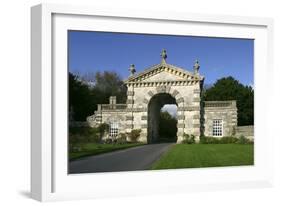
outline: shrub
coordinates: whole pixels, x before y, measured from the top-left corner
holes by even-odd
[[[131,142],[137,142],[140,136],[141,130],[142,129],[136,129],[132,130],[129,134],[128,132],[128,136]]]
[[[94,134],[90,136],[89,135],[88,141],[94,143],[100,143],[101,141],[100,133],[96,133]]]
[[[243,135],[242,135],[240,136],[239,137],[237,143],[240,144],[250,144],[253,142],[251,141]]]
[[[69,147],[70,152],[81,152],[81,151],[85,150],[84,145],[84,143],[71,143],[70,142]]]
[[[127,135],[124,133],[119,133],[118,138],[116,140],[117,145],[118,144],[122,144],[127,143]]]
[[[203,144],[235,144],[233,143],[246,144],[251,142],[246,138],[244,136],[242,137],[236,138],[238,137],[231,136],[218,138],[214,137],[210,137],[202,136],[200,138],[200,143]]]
[[[236,143],[238,140],[238,138],[231,136],[227,137],[224,137],[220,138],[219,142],[222,144],[229,144]]]
[[[97,128],[85,127],[70,127],[69,130],[69,142],[72,143],[81,143],[94,142],[98,142],[100,141],[100,137],[99,132]]]
[[[204,144],[206,143],[206,136],[200,136],[199,143]]]
[[[200,138],[200,143],[205,144],[219,144],[220,143],[220,139],[214,137],[210,137],[202,136]]]
[[[182,143],[185,144],[194,144],[195,142],[195,136],[192,134],[188,134],[184,133],[183,138],[183,139]]]
[[[102,138],[105,133],[109,131],[109,124],[105,123],[101,123],[103,124],[100,124],[97,128],[100,134],[100,138]]]
[[[107,144],[112,144],[113,142],[114,141],[110,138],[106,138],[108,139],[105,139],[104,143]]]
[[[69,142],[72,143],[86,143],[90,142],[95,143],[100,143],[102,138],[104,135],[109,129],[109,125],[105,123],[104,123],[102,124],[101,124],[97,127],[94,128],[90,127],[69,127]]]

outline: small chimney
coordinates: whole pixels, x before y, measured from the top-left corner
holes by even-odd
[[[115,109],[116,105],[116,96],[110,96],[109,100],[109,104],[110,104],[112,109]]]
[[[109,104],[116,104],[116,96],[110,96],[109,100]]]

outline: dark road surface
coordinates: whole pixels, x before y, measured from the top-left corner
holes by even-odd
[[[128,171],[141,170],[145,170],[150,168],[154,162],[160,158],[162,154],[168,150],[174,143],[164,143],[160,144],[152,144],[140,146],[123,150],[108,153],[94,156],[87,157],[77,160],[69,162],[69,173],[72,174],[82,173],[103,172]]]

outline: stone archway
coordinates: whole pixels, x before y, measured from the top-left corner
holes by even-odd
[[[155,143],[159,137],[159,127],[159,118],[160,110],[164,104],[173,104],[177,105],[178,109],[177,110],[177,137],[181,136],[176,140],[179,142],[181,141],[181,137],[183,133],[184,131],[184,125],[183,121],[184,121],[181,108],[185,107],[184,106],[184,99],[179,91],[169,86],[162,85],[148,91],[144,98],[143,102],[145,106],[146,110],[146,118],[145,118],[147,122],[146,125],[146,137],[147,143]]]
[[[179,143],[183,141],[184,134],[192,134],[199,138],[201,125],[201,99],[200,95],[204,79],[204,77],[198,74],[199,66],[198,61],[194,66],[194,71],[192,72],[168,63],[166,61],[167,56],[164,50],[161,55],[161,63],[152,66],[137,74],[134,65],[130,66],[131,75],[125,82],[128,89],[127,96],[127,101],[126,132],[130,132],[134,129],[140,129],[141,131],[139,140],[143,142],[154,142],[156,136],[157,140],[157,126],[153,126],[152,125],[153,120],[157,125],[158,113],[163,103],[156,103],[159,101],[168,101],[176,102],[177,108],[177,142]],[[154,113],[154,118],[152,113]]]
[[[148,109],[147,114],[148,112],[147,118],[148,116],[147,123],[148,127],[147,128],[147,143],[155,143],[159,142],[161,137],[160,136],[159,132],[160,132],[159,128],[160,122],[160,111],[162,107],[166,104],[173,104],[177,105],[176,101],[177,100],[168,93],[158,93],[151,98],[148,104]]]

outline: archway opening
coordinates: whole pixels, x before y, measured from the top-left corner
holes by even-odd
[[[161,142],[177,142],[177,105],[175,104],[166,104],[161,108],[160,112],[159,129],[159,137],[158,141]]]
[[[172,142],[176,142],[177,140],[177,116],[176,118],[177,110],[177,106],[175,98],[170,95],[170,94],[165,93],[161,93],[153,96],[150,101],[148,105],[148,131],[147,142],[150,143]]]

